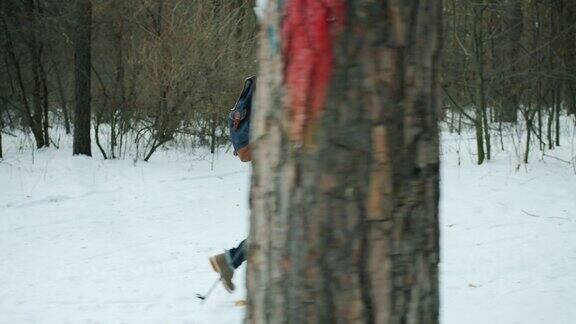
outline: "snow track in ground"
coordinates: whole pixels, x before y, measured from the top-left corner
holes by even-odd
[[[244,268],[235,279],[239,291],[230,296],[220,286],[204,305],[195,298],[196,293],[204,294],[216,278],[206,258],[236,244],[247,234],[249,165],[240,163],[230,154],[219,154],[212,172],[208,161],[174,152],[160,152],[149,164],[129,161],[104,161],[99,158],[70,157],[70,149],[48,149],[34,153],[34,164],[29,151],[18,151],[16,140],[8,138],[5,144],[6,158],[0,165],[0,323],[223,323],[242,323],[244,308],[234,306],[235,301],[244,298]],[[494,149],[494,160],[477,167],[469,156],[473,142],[446,134],[443,139],[442,158],[441,234],[442,252],[441,274],[442,324],[576,323],[576,176],[572,166],[556,159],[543,159],[535,152],[529,166],[517,168],[517,157]],[[571,160],[572,148],[569,144],[549,154],[565,160]]]

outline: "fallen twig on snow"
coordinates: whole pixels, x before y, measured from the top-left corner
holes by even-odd
[[[534,214],[528,212],[524,210],[520,210],[524,213],[529,216],[537,218],[543,218],[541,217],[552,219],[559,219],[571,221],[570,220],[569,218],[554,216],[541,216]]]
[[[560,158],[550,155],[546,154],[543,154],[543,156],[549,157],[560,161],[563,162],[570,164],[572,164],[572,162],[570,161],[564,160]]]

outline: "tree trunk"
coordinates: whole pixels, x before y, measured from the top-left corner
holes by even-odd
[[[537,132],[539,139],[542,139],[543,134],[542,131],[542,113],[540,108],[537,109],[538,126],[538,130]],[[544,151],[545,146],[543,141],[540,140],[539,145],[540,150],[543,151]]]
[[[569,87],[569,101],[570,105],[568,107],[568,115],[575,115],[576,117],[576,85],[572,84],[570,84]]]
[[[41,72],[42,58],[43,44],[37,34],[36,25],[38,14],[33,0],[26,0],[26,18],[32,23],[31,28],[29,45],[33,80],[33,90],[32,94],[33,102],[33,113],[32,117],[34,126],[33,132],[37,143],[37,147],[40,148],[48,145],[46,142],[46,137],[43,126],[44,123],[43,118],[44,114],[43,109],[42,81]]]
[[[2,136],[2,132],[4,127],[3,116],[3,110],[4,100],[1,101],[2,105],[0,105],[0,159],[3,159],[3,153]]]
[[[76,35],[74,47],[75,51],[75,76],[76,80],[75,95],[75,114],[73,148],[73,155],[81,154],[91,156],[90,122],[91,116],[91,28],[92,12],[90,0],[77,0],[77,17]]]
[[[517,119],[521,88],[519,85],[523,81],[517,77],[509,76],[517,74],[518,69],[517,62],[520,56],[521,50],[520,46],[523,32],[523,19],[522,2],[519,0],[506,0],[500,1],[503,11],[500,18],[503,24],[503,30],[501,31],[504,36],[504,44],[501,45],[502,63],[506,68],[506,73],[501,76],[507,80],[502,86],[506,89],[506,94],[503,99],[503,105],[500,113],[498,117],[503,122],[517,123]]]
[[[476,121],[474,122],[475,128],[476,143],[477,149],[477,164],[480,165],[484,162],[485,157],[484,146],[483,127],[483,123],[480,115],[480,116],[476,117]],[[480,113],[482,112],[477,109],[476,114],[482,114]]]
[[[123,48],[123,36],[124,32],[123,27],[123,21],[124,17],[119,17],[116,28],[117,28],[114,38],[114,42],[116,55],[115,59],[116,67],[115,75],[116,79],[116,86],[114,99],[116,103],[111,111],[110,120],[111,125],[110,148],[110,154],[112,159],[116,158],[116,147],[119,142],[119,136],[125,130],[126,99],[125,82],[125,74]]]
[[[552,92],[552,106],[548,108],[549,113],[547,122],[547,131],[548,147],[551,151],[554,147],[553,134],[552,135],[554,116],[555,108],[557,96],[557,91],[555,87]]]
[[[34,121],[34,128],[37,129],[32,131],[38,134],[35,134],[37,142],[37,147],[40,148],[46,146],[45,139],[43,128],[43,111],[42,106],[43,102],[41,90],[41,82],[39,65],[40,55],[39,51],[36,47],[36,44],[33,44],[31,49],[32,55],[32,61],[33,85],[34,83],[32,96],[33,98],[33,110],[34,112],[32,117]]]
[[[536,105],[538,121],[538,136],[540,140],[539,143],[541,152],[542,150],[543,152],[545,148],[545,144],[542,140],[543,136],[543,130],[542,109],[542,105],[541,86],[541,82],[539,77],[537,81],[536,100]]]
[[[60,98],[60,101],[62,108],[64,118],[64,122],[66,134],[70,134],[71,132],[70,125],[70,121],[66,97],[65,90],[63,85],[61,76],[60,71],[57,65],[55,65],[55,71],[58,90],[58,94]]]
[[[42,125],[44,137],[44,146],[48,147],[50,146],[49,127],[49,97],[47,76],[40,55],[39,70],[41,79],[42,91]]]
[[[99,135],[99,128],[101,120],[102,112],[101,112],[97,114],[97,115],[94,122],[94,135],[96,145],[100,151],[104,160],[108,159],[108,157],[103,147],[100,142]]]
[[[565,2],[567,4],[563,12],[564,22],[562,27],[571,29],[566,34],[564,46],[566,73],[573,75],[576,73],[576,31],[571,27],[576,18],[576,4],[571,0]],[[565,81],[567,88],[566,90],[568,98],[566,102],[567,109],[567,113],[576,115],[576,81],[572,78]]]
[[[210,152],[211,154],[215,154],[216,148],[216,136],[217,124],[217,109],[213,102],[212,104],[211,102],[211,113],[210,138]]]
[[[532,118],[530,117],[530,113],[528,110],[526,113],[525,111],[526,131],[526,143],[524,155],[524,163],[528,165],[529,159],[530,145],[531,139],[531,135],[530,137],[532,126]]]
[[[558,97],[557,98],[554,106],[555,112],[554,117],[555,115],[555,144],[556,146],[560,146],[560,117],[562,98],[562,82],[558,82],[558,88],[557,93]]]
[[[489,160],[491,159],[491,144],[490,131],[490,127],[489,122],[487,116],[487,109],[485,105],[483,111],[482,109],[482,113],[484,128],[483,126],[484,131],[484,135],[486,148],[486,159]]]
[[[438,281],[439,244],[438,235],[439,160],[437,118],[439,109],[438,80],[442,1],[426,0],[417,2],[333,1],[325,6],[316,1],[268,1],[260,37],[260,72],[252,134],[254,164],[251,191],[251,222],[247,278],[248,294],[247,323],[438,323],[439,302]]]
[[[34,137],[38,149],[44,146],[41,124],[37,124],[37,120],[33,114],[30,102],[28,99],[27,92],[25,85],[23,73],[19,59],[17,56],[13,38],[6,20],[6,13],[3,11],[0,15],[4,29],[5,39],[5,47],[7,55],[14,66],[17,81],[24,110],[26,121]]]
[[[475,120],[477,147],[477,164],[482,164],[485,158],[490,159],[490,144],[486,142],[486,152],[484,149],[484,141],[489,141],[489,130],[486,115],[486,98],[484,78],[484,66],[483,57],[484,53],[483,44],[483,33],[482,28],[484,5],[483,3],[482,6],[474,9],[474,25],[473,30],[474,52],[474,64],[476,72],[475,101],[476,109]]]

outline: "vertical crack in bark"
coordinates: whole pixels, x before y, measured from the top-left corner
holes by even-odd
[[[320,319],[322,323],[336,323],[338,314],[334,300],[334,296],[337,296],[337,289],[342,289],[334,282],[338,279],[333,274],[335,269],[334,262],[339,262],[333,258],[321,257],[320,260],[320,270],[322,274],[321,289],[326,297],[325,302],[317,304],[321,315]],[[322,231],[320,234],[320,249],[323,254],[333,255],[335,251],[331,251],[334,240],[332,233],[332,229],[330,225],[327,221],[328,218],[332,217],[336,214],[331,207],[333,206],[328,206],[326,213],[322,222]]]
[[[365,324],[371,324],[375,323],[374,309],[372,295],[373,288],[371,282],[368,267],[369,261],[371,256],[369,254],[368,238],[370,229],[370,224],[365,217],[361,221],[361,242],[360,249],[361,253],[360,255],[357,269],[361,288],[362,301],[365,308],[364,314]],[[365,216],[365,211],[361,214]]]
[[[293,247],[290,243],[295,241],[295,237],[293,219],[287,212],[288,208],[284,208],[280,211],[286,219],[286,242],[284,242],[284,249],[282,257],[284,258],[284,263],[285,269],[283,269],[284,274],[283,287],[283,294],[285,302],[285,314],[284,323],[293,323],[291,309],[294,308],[290,294],[294,279],[293,280],[294,271],[292,271],[293,265],[292,259],[295,255]],[[282,201],[282,205],[287,204],[287,201]],[[278,172],[283,172],[282,170],[278,170]]]

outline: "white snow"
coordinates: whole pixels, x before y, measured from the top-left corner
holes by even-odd
[[[515,142],[521,155],[524,144],[518,144],[517,134],[505,136],[503,141],[507,148],[507,154],[493,144],[495,156],[493,160],[481,166],[474,165],[469,154],[476,142],[459,140],[457,136],[445,134],[443,140],[441,216],[441,295],[442,301],[441,322],[450,324],[495,323],[509,324],[516,323],[576,324],[576,162],[574,158],[576,141],[573,124],[565,120],[565,134],[571,134],[561,139],[564,145],[546,153],[567,162],[547,157],[542,158],[542,153],[534,149],[529,165],[520,165],[521,157],[515,155]],[[462,164],[458,166],[459,156]]]
[[[212,172],[210,156],[163,150],[148,163],[125,160],[103,161],[95,150],[95,158],[72,157],[68,138],[61,149],[45,149],[35,153],[19,140],[5,136],[5,159],[0,164],[0,323],[242,323],[244,308],[233,305],[236,300],[244,299],[244,266],[235,280],[239,290],[231,295],[218,286],[206,304],[201,304],[194,294],[205,293],[216,278],[206,258],[236,244],[247,234],[249,165],[240,163],[229,153],[219,152]],[[529,165],[517,167],[522,145],[515,134],[503,138],[508,154],[496,148],[499,138],[495,139],[493,161],[477,167],[469,153],[474,151],[474,143],[466,137],[443,133],[442,160],[441,232],[442,254],[441,271],[442,323],[452,324],[471,323],[576,323],[576,173],[569,161],[574,158],[574,128],[565,122],[569,135],[563,138],[564,146],[546,153],[566,161],[545,157],[535,150]]]
[[[231,154],[220,153],[213,173],[209,160],[170,152],[161,153],[149,163],[134,163],[130,161],[104,161],[95,154],[96,158],[72,157],[69,149],[37,151],[32,165],[30,150],[17,152],[15,140],[7,142],[6,160],[0,163],[0,324],[27,323],[239,323],[245,309],[234,306],[234,301],[245,298],[243,272],[235,280],[240,289],[231,296],[219,286],[203,306],[196,297],[196,293],[204,294],[216,277],[206,258],[234,246],[247,235],[247,192],[249,176],[249,165],[237,162]]]

